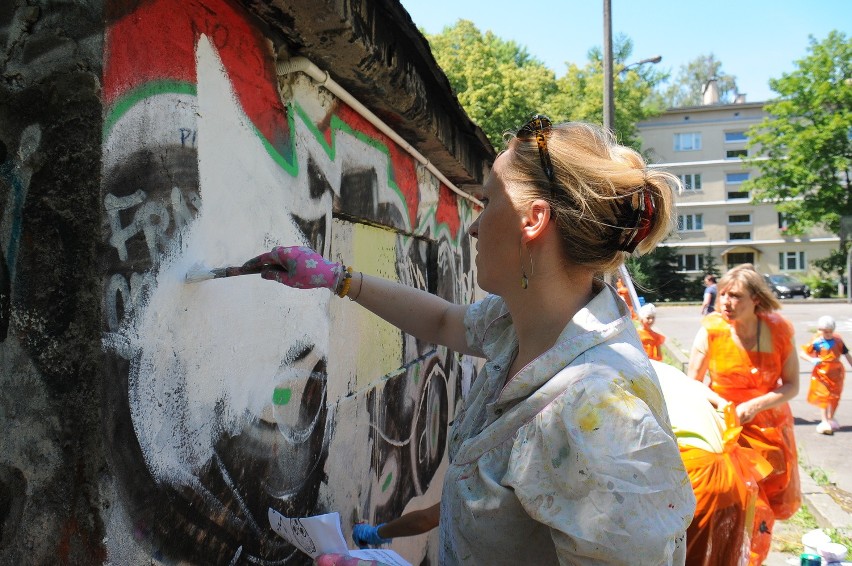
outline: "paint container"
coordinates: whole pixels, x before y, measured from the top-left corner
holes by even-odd
[[[800,555],[800,566],[822,566],[822,559],[819,555],[810,553],[805,553]]]
[[[838,543],[830,542],[829,543],[821,544],[818,548],[818,553],[828,564],[841,562],[846,559],[847,549],[844,545]]]
[[[805,533],[802,537],[802,543],[804,547],[803,554],[818,555],[818,548],[822,545],[832,542],[829,536],[819,528]]]

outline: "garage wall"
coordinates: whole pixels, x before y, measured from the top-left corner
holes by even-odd
[[[380,522],[439,500],[448,428],[474,361],[405,335],[357,306],[324,290],[301,291],[249,276],[187,284],[184,277],[192,269],[238,264],[277,245],[308,245],[355,268],[418,287],[460,303],[474,300],[475,274],[466,230],[476,213],[471,202],[452,192],[372,124],[302,74],[276,77],[273,43],[263,24],[226,0],[157,0],[109,4],[102,39],[102,70],[94,61],[87,90],[66,84],[63,93],[85,102],[67,110],[89,136],[80,173],[61,184],[39,174],[49,156],[68,162],[52,124],[9,118],[10,101],[24,106],[23,94],[4,94],[0,127],[8,152],[0,171],[3,194],[0,365],[4,432],[0,454],[0,512],[3,560],[44,562],[55,556],[72,563],[302,564],[307,560],[268,528],[268,507],[292,517],[339,511],[346,537],[357,519]],[[393,543],[414,564],[437,563],[436,533]]]

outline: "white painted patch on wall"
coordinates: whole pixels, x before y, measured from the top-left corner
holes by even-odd
[[[201,263],[213,267],[238,264],[276,245],[306,244],[289,213],[308,199],[304,189],[272,160],[238,102],[216,50],[203,35],[197,46],[198,97],[197,139],[201,204],[199,215],[164,257],[150,296],[125,320],[119,334],[133,353],[129,378],[131,417],[148,467],[158,481],[190,485],[199,468],[210,461],[219,434],[237,434],[246,423],[259,418],[275,419],[287,441],[298,441],[306,432],[288,428],[287,410],[273,411],[272,398],[275,388],[304,381],[313,364],[292,364],[293,357],[303,350],[312,350],[309,360],[324,358],[328,349],[328,290],[298,291],[250,275],[186,285],[183,277],[192,266]],[[331,213],[330,194],[316,206]]]

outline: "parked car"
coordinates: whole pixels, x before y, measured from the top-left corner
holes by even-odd
[[[764,276],[769,287],[778,298],[791,298],[800,294],[803,298],[808,298],[811,293],[810,288],[805,284],[786,274],[768,274]]]

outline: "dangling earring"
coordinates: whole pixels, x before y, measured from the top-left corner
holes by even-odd
[[[522,241],[519,250],[519,258],[521,266],[522,275],[521,280],[521,289],[528,289],[529,279],[527,275],[522,255],[522,250],[526,248],[526,247]],[[531,254],[527,248],[527,252],[530,262],[530,277],[534,275],[534,265],[533,260]]]

